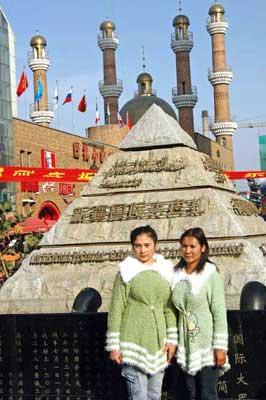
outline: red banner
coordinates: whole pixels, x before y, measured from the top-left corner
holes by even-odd
[[[249,179],[253,179],[266,178],[266,171],[221,171],[221,173],[225,175],[232,180]]]
[[[86,182],[90,181],[97,171],[88,169],[71,169],[49,168],[31,168],[3,166],[0,166],[0,182],[71,182]],[[221,171],[221,173],[225,175],[232,180],[245,179],[253,179],[266,178],[266,171]]]
[[[43,168],[31,168],[3,166],[0,166],[0,182],[65,182],[86,182],[90,181],[97,171],[88,169],[65,169],[55,168],[51,169]]]

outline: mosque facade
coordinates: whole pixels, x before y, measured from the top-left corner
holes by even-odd
[[[101,126],[86,128],[86,136],[80,136],[50,128],[54,113],[53,107],[49,100],[47,86],[48,72],[50,61],[46,49],[47,43],[45,38],[39,34],[32,37],[30,44],[32,49],[27,63],[33,74],[34,90],[34,100],[30,110],[31,122],[18,119],[15,111],[4,121],[9,127],[8,135],[1,133],[1,145],[5,150],[9,145],[9,152],[3,151],[10,159],[1,160],[1,165],[17,165],[23,167],[47,167],[47,158],[52,158],[54,163],[51,167],[64,168],[90,168],[98,169],[108,155],[118,151],[119,144],[128,135],[127,118],[134,126],[153,103],[160,106],[166,113],[179,122],[181,127],[192,137],[199,151],[211,156],[222,170],[233,170],[233,148],[232,137],[237,125],[230,118],[228,87],[232,78],[232,71],[226,66],[225,47],[225,34],[229,24],[224,19],[225,9],[216,3],[210,8],[207,29],[211,36],[213,65],[209,73],[209,79],[214,89],[214,101],[215,119],[210,125],[205,116],[205,129],[202,134],[195,131],[193,111],[198,101],[197,88],[193,85],[190,61],[190,53],[193,47],[193,35],[189,30],[190,23],[189,18],[181,13],[173,19],[174,31],[171,36],[171,46],[176,58],[176,85],[172,90],[173,103],[177,109],[178,117],[172,106],[158,96],[152,86],[153,79],[150,73],[143,71],[137,76],[137,90],[134,97],[119,108],[119,98],[123,90],[123,81],[117,77],[116,52],[119,46],[119,40],[114,22],[107,20],[101,24],[97,39],[103,58],[103,80],[99,82],[99,91],[104,101],[105,123]],[[37,184],[27,185],[22,182],[18,184],[2,184],[8,188],[6,196],[0,200],[15,199],[17,210],[25,215],[31,214],[41,217],[58,219],[59,215],[79,194],[83,184],[70,184],[63,187],[56,183],[44,185]],[[13,55],[13,63],[9,70],[15,72],[13,41],[9,39],[11,60]],[[14,105],[11,100],[16,97],[11,84],[8,95],[10,110]],[[40,78],[43,86],[42,98],[36,100]],[[209,128],[215,136],[215,141],[208,137]],[[119,115],[124,120],[125,126],[119,126]]]

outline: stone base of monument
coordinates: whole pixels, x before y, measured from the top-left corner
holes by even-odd
[[[83,245],[79,246],[70,246],[62,248],[44,248],[32,253],[24,262],[19,273],[14,275],[0,291],[0,310],[1,314],[12,313],[35,313],[70,312],[75,298],[84,287],[91,287],[96,289],[102,297],[102,305],[99,311],[108,311],[114,278],[117,272],[118,263],[132,252],[128,244],[108,246],[103,244],[100,248]],[[226,293],[226,303],[228,309],[239,309],[241,291],[247,282],[260,280],[266,282],[265,260],[261,249],[264,244],[264,239],[253,238],[248,240],[244,239],[227,240],[209,240],[210,246],[210,259],[215,262],[224,280]],[[159,240],[159,252],[176,264],[179,259],[179,247],[176,240],[169,239],[164,241]]]

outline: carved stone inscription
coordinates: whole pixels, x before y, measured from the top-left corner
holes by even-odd
[[[252,202],[239,199],[231,199],[231,204],[233,208],[235,214],[241,216],[258,216],[259,214],[258,210],[254,204]]]
[[[222,174],[220,171],[220,167],[218,163],[213,159],[209,157],[205,157],[205,158],[203,161],[204,168],[208,171],[214,172],[216,173],[214,178],[217,183],[224,184],[227,180],[227,179],[226,175]]]
[[[259,248],[261,251],[264,257],[266,256],[266,243],[262,243]]]
[[[213,159],[210,157],[205,157],[203,161],[204,168],[209,171],[215,172],[218,173],[220,172],[220,168],[218,163]]]
[[[122,250],[102,251],[93,252],[89,251],[57,252],[50,252],[52,253],[45,252],[33,254],[30,260],[30,265],[65,264],[97,263],[102,263],[107,261],[112,262],[118,262],[123,260],[131,253],[131,249],[120,249]],[[214,244],[210,246],[210,256],[224,256],[239,257],[243,252],[244,247],[243,243],[238,243],[236,244]],[[180,253],[177,245],[172,247],[163,247],[159,248],[158,253],[162,254],[166,258],[175,259],[180,257]]]
[[[227,177],[221,173],[216,173],[215,177],[215,181],[218,183],[224,184],[227,180]]]
[[[116,162],[113,167],[109,169],[105,175],[106,178],[115,177],[121,175],[133,175],[141,173],[149,173],[167,171],[171,172],[176,171],[182,169],[187,165],[187,161],[184,157],[171,163],[170,163],[167,156],[157,160],[155,159],[139,159],[131,162],[125,161],[120,162]]]
[[[121,221],[126,220],[145,219],[174,218],[179,217],[198,216],[204,214],[203,199],[199,197],[199,199],[166,201],[162,202],[143,203],[120,204],[109,206],[108,205],[89,207],[79,207],[75,208],[72,216],[70,222],[72,224],[82,223],[103,222]]]
[[[142,182],[142,179],[140,178],[133,178],[135,179],[121,180],[113,181],[109,179],[105,179],[99,186],[101,188],[109,189],[118,188],[126,188],[131,187],[136,188],[140,186]]]

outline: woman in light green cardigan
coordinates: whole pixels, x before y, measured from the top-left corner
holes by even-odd
[[[181,259],[176,268],[174,273],[172,299],[175,306],[179,312],[177,358],[177,362],[185,372],[186,382],[190,400],[218,400],[216,385],[220,374],[229,368],[226,354],[228,337],[226,311],[223,281],[218,272],[215,265],[208,261],[209,246],[203,230],[199,228],[192,228],[183,233],[180,240]]]
[[[164,370],[175,353],[177,340],[177,325],[175,311],[171,301],[171,284],[173,276],[173,267],[170,261],[165,260],[163,256],[155,253],[157,240],[157,233],[149,226],[142,226],[132,231],[130,238],[134,255],[126,258],[119,266],[119,271],[116,277],[112,294],[112,298],[108,316],[107,349],[110,353],[110,360],[122,365],[122,374],[126,379],[129,399],[136,400],[159,400],[161,396],[161,389]]]

